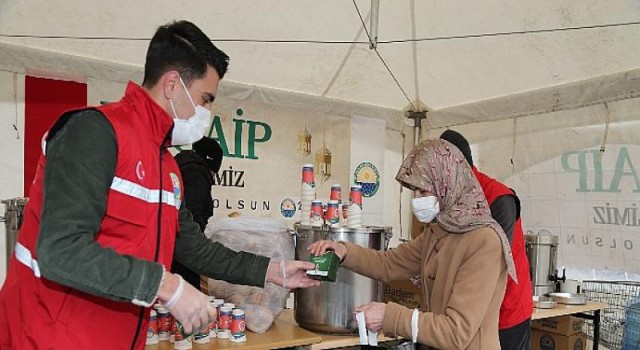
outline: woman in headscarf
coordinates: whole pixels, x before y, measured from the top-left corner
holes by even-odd
[[[505,290],[507,274],[516,277],[508,241],[502,229],[491,217],[490,210],[482,191],[463,155],[456,147],[443,140],[428,140],[417,145],[405,159],[396,177],[402,186],[414,192],[412,211],[419,221],[427,223],[433,221],[424,232],[413,241],[399,245],[397,249],[381,252],[346,242],[318,241],[308,247],[312,254],[319,255],[332,248],[342,261],[341,266],[374,279],[388,282],[420,276],[423,301],[420,310],[413,310],[392,302],[386,303],[373,302],[357,307],[355,311],[364,311],[367,329],[412,339],[430,349],[470,349],[495,350],[500,348],[498,333],[499,310]]]

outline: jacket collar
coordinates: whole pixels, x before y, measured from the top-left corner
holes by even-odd
[[[437,240],[438,240],[450,234],[442,228],[439,224],[434,222],[430,226],[430,227],[432,231],[432,239]]]
[[[157,146],[170,146],[171,137],[168,137],[173,127],[173,118],[140,86],[133,82],[129,81],[122,101],[130,104],[137,113],[139,119],[148,129],[150,135]]]

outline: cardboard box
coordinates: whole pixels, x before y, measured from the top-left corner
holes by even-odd
[[[409,279],[405,281],[397,281],[391,282],[385,285],[385,302],[392,302],[411,308],[419,308],[422,304],[422,293],[420,288],[412,283]]]
[[[575,334],[567,336],[552,333],[535,329],[532,330],[531,345],[531,350],[582,350],[586,349],[587,336],[582,333]]]
[[[332,250],[327,250],[323,255],[319,256],[310,255],[309,261],[315,264],[315,270],[307,270],[307,275],[314,279],[325,281],[335,282],[337,278],[337,272],[340,264],[340,260],[337,256]]]
[[[582,332],[583,319],[570,316],[562,316],[558,317],[542,319],[532,321],[532,328],[552,333],[566,336],[571,335]]]

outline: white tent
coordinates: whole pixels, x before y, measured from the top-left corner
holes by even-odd
[[[640,77],[640,3],[632,0],[590,1],[516,1],[488,0],[480,2],[411,0],[379,1],[376,50],[371,50],[367,34],[371,28],[372,1],[218,1],[196,2],[180,0],[171,2],[89,1],[5,1],[0,2],[0,71],[88,82],[90,102],[117,98],[126,80],[140,81],[146,46],[156,27],[175,19],[188,19],[204,30],[231,58],[230,70],[222,84],[221,100],[240,101],[254,98],[264,104],[328,115],[376,117],[386,121],[387,140],[383,172],[389,173],[385,179],[392,189],[386,195],[400,198],[391,176],[412,141],[411,121],[403,118],[405,110],[427,111],[422,137],[437,137],[444,127],[453,127],[465,134],[473,144],[479,166],[488,173],[513,184],[528,207],[552,207],[561,212],[571,194],[563,193],[557,180],[554,194],[541,199],[538,194],[550,186],[548,181],[532,182],[540,173],[554,177],[579,175],[580,161],[566,155],[571,152],[605,149],[601,160],[612,164],[603,175],[610,182],[621,172],[619,191],[604,199],[584,196],[577,200],[586,212],[569,216],[586,216],[579,224],[570,219],[547,220],[546,211],[528,211],[523,217],[527,230],[550,230],[568,241],[568,231],[585,227],[593,237],[590,243],[570,251],[561,251],[561,263],[574,264],[570,257],[584,255],[603,257],[585,264],[589,271],[612,270],[640,273],[640,240],[634,226],[618,227],[606,235],[609,242],[617,237],[617,247],[630,240],[632,249],[597,252],[596,235],[601,235],[599,226],[593,226],[591,208],[601,200],[621,208],[632,207],[640,190],[634,165],[640,164],[640,154],[633,145],[638,145]],[[19,111],[21,83],[4,82],[0,85],[1,111]],[[385,209],[385,222],[402,228],[397,208]],[[13,135],[12,121],[2,116],[3,135]],[[621,253],[624,261],[608,267],[600,264]],[[5,190],[2,198],[16,194]]]
[[[369,44],[357,8],[368,28],[371,3],[367,1],[220,1],[201,2],[179,1],[164,4],[120,1],[87,1],[72,4],[67,1],[3,1],[0,7],[0,41],[18,46],[2,46],[1,66],[120,81],[138,77],[148,41],[157,26],[175,19],[189,19],[198,25],[232,57],[228,81],[255,86],[267,87],[396,110],[408,108],[409,103]],[[622,0],[582,3],[567,0],[538,2],[490,0],[471,5],[465,1],[382,1],[379,8],[378,51],[416,108],[424,107],[434,110],[571,83],[583,82],[583,91],[595,85],[591,79],[639,69],[639,44],[640,25],[631,23],[639,21],[640,6],[636,1]],[[465,123],[470,120],[449,118],[433,123],[440,125]],[[560,102],[578,104],[581,96],[570,96],[574,100]],[[27,48],[44,51],[32,57]],[[608,98],[595,93],[589,98]]]

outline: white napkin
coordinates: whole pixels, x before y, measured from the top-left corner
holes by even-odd
[[[419,316],[419,310],[415,308],[412,314],[411,324],[412,332],[412,339],[413,343],[416,343],[419,330],[418,328]]]
[[[364,312],[356,312],[356,318],[358,325],[360,341],[360,345],[365,345],[378,346],[378,332],[374,332],[366,328],[366,325]]]

